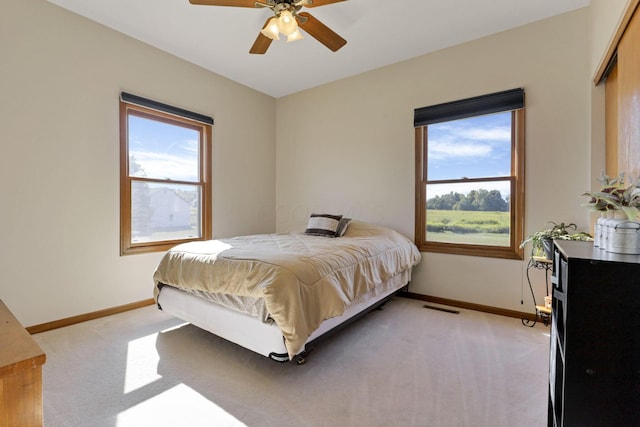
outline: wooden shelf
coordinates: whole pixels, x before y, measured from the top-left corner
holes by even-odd
[[[541,313],[548,314],[546,315],[551,315],[551,308],[548,308],[545,306],[536,305],[536,310]]]
[[[550,295],[549,284],[549,273],[553,268],[553,261],[545,257],[536,256],[532,256],[529,260],[526,271],[527,283],[528,283],[535,309],[535,319],[523,318],[522,322],[524,326],[533,327],[539,321],[543,322],[546,327],[549,323],[549,320],[551,316],[551,309],[546,307],[545,305],[538,305],[536,299],[530,274],[530,270],[534,269],[537,270],[543,270],[545,274],[546,295]]]

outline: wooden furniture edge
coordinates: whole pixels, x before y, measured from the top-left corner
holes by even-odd
[[[43,351],[42,353],[16,362],[11,365],[8,365],[0,367],[0,377],[3,377],[13,375],[44,365],[46,362],[46,355]]]
[[[155,304],[155,300],[151,298],[149,299],[143,300],[123,305],[97,311],[49,322],[32,326],[25,328],[30,334],[35,334],[75,324],[108,316]]]
[[[40,346],[25,329],[2,300],[0,300],[0,426],[43,426],[42,367],[46,360],[46,355]]]
[[[46,361],[46,355],[39,345],[34,341],[2,300],[0,300],[0,324],[2,328],[0,331],[0,348],[4,350],[0,355],[0,377],[16,374],[43,365]],[[0,386],[0,396],[2,389]]]
[[[521,319],[527,319],[532,321],[536,321],[536,314],[523,312],[484,305],[456,300],[409,292],[400,292],[398,296],[449,306],[472,310]]]

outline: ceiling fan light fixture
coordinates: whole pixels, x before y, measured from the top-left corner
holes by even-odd
[[[294,16],[289,10],[282,10],[278,16],[277,21],[278,28],[280,32],[288,36],[292,35],[294,33],[298,30],[298,26]]]
[[[275,40],[279,40],[279,29],[278,22],[277,18],[272,18],[269,22],[267,26],[263,29],[261,31],[262,34],[270,39]]]
[[[299,29],[298,29],[290,35],[287,36],[287,43],[295,41],[304,39],[304,37]]]
[[[347,41],[309,13],[300,9],[304,7],[324,6],[329,4],[342,2],[347,0],[189,0],[189,3],[196,5],[221,6],[226,6],[250,8],[262,8],[269,9],[272,13],[266,19],[249,51],[250,54],[260,55],[266,53],[273,40],[280,40],[281,35],[287,35],[287,43],[303,39],[308,34],[329,49],[335,52],[343,47]],[[302,36],[302,29],[304,29],[305,36]]]

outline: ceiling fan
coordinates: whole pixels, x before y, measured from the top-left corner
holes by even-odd
[[[270,8],[275,16],[268,18],[250,50],[250,54],[265,54],[273,40],[279,40],[279,34],[281,33],[287,36],[287,42],[303,39],[300,28],[331,50],[335,52],[344,46],[348,42],[310,14],[306,12],[298,12],[304,7],[317,7],[347,0],[266,0],[262,1],[250,0],[189,0],[191,4],[200,5],[260,8]]]

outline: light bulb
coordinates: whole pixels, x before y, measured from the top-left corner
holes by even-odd
[[[304,38],[301,32],[300,32],[298,28],[297,30],[292,33],[292,34],[287,36],[287,43],[299,40],[301,40]]]
[[[283,10],[280,14],[277,21],[278,28],[280,32],[288,36],[289,36],[299,29],[296,21],[294,17],[291,12],[287,10]]]
[[[265,36],[273,40],[279,40],[279,27],[276,18],[272,18],[264,29],[261,30],[261,33]]]

